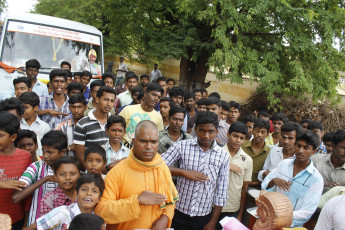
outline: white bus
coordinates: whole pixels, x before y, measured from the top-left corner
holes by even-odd
[[[38,78],[46,82],[49,78],[49,74],[52,69],[60,68],[60,62],[65,61],[71,62],[72,72],[87,70],[91,72],[93,76],[99,76],[104,72],[103,39],[102,33],[95,27],[69,20],[48,16],[28,13],[24,14],[8,14],[5,19],[1,35],[0,52],[0,61],[8,65],[16,68],[25,67],[25,62],[30,59],[36,59],[40,62],[41,66],[39,73]]]

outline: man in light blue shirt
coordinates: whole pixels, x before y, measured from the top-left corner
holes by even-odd
[[[292,227],[301,227],[308,221],[315,211],[319,203],[322,194],[324,183],[322,176],[313,165],[310,158],[316,152],[319,145],[319,140],[317,135],[308,130],[309,131],[302,131],[296,136],[295,151],[295,159],[286,159],[280,162],[280,163],[274,170],[270,172],[264,180],[261,186],[263,190],[279,192],[285,194],[291,201],[293,208],[293,222]]]
[[[40,63],[35,59],[31,59],[26,62],[26,74],[29,79],[31,82],[32,87],[32,91],[33,91],[40,97],[48,96],[48,90],[47,85],[38,80],[37,77],[39,70],[41,67]]]

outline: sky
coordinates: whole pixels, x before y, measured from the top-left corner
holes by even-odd
[[[4,19],[7,13],[27,13],[31,11],[36,2],[36,0],[7,0],[7,8],[3,13],[1,16],[1,19]]]

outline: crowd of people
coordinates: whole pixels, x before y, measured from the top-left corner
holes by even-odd
[[[298,123],[290,120],[281,112],[270,115],[267,108],[259,108],[240,120],[241,106],[236,101],[225,102],[217,92],[209,92],[203,88],[190,91],[177,86],[174,79],[163,77],[156,63],[150,75],[143,74],[139,77],[129,69],[121,56],[116,78],[111,72],[104,73],[101,79],[93,79],[89,71],[71,73],[71,65],[67,62],[61,62],[61,69],[55,69],[50,72],[47,86],[37,78],[41,63],[34,59],[26,61],[26,76],[13,79],[13,97],[0,100],[0,215],[8,214],[12,224],[12,229],[106,229],[143,229],[164,230],[171,227],[176,230],[223,229],[219,223],[224,216],[234,217],[243,222],[246,208],[250,206],[248,188],[283,193],[290,199],[293,209],[293,222],[291,227],[303,227],[317,210],[321,210],[315,229],[340,229],[344,228],[345,192],[345,130],[337,130],[324,134],[322,122],[305,119]]]

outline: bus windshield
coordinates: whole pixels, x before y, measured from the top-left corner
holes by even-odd
[[[25,62],[30,59],[36,59],[40,62],[41,66],[40,72],[44,73],[48,73],[55,68],[60,68],[61,61],[68,61],[71,65],[71,71],[73,72],[87,70],[91,72],[93,76],[101,75],[101,36],[66,29],[62,29],[50,26],[33,24],[25,22],[9,21],[7,30],[5,34],[2,52],[2,62],[8,65],[16,67],[25,67]]]

